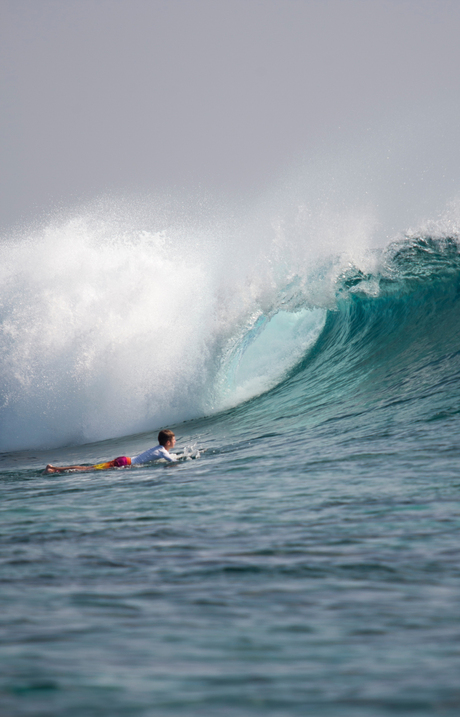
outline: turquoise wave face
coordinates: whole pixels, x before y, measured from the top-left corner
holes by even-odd
[[[237,405],[246,399],[263,393],[281,382],[292,368],[316,342],[325,322],[326,312],[321,309],[303,309],[292,312],[282,310],[269,317],[263,315],[258,317],[249,329],[245,328],[241,336],[237,336],[225,352],[216,385],[217,401],[222,407],[227,400],[230,406]]]
[[[389,422],[428,421],[457,413],[460,399],[460,336],[458,330],[460,318],[460,257],[456,238],[433,239],[429,237],[405,239],[389,246],[379,259],[380,271],[369,275],[349,268],[337,282],[337,305],[316,326],[318,335],[294,366],[272,390],[235,410],[235,420],[266,429],[283,424],[301,431],[333,421],[339,423],[344,417],[354,417],[356,430],[359,424],[380,432]],[[276,322],[272,320],[258,326],[260,332],[255,338],[249,333],[245,338],[250,347],[241,342],[238,367],[232,366],[232,378],[258,350],[269,362],[271,339],[276,347],[274,336]],[[305,310],[292,315],[291,322],[297,315],[300,327],[308,314],[313,322],[314,312]]]

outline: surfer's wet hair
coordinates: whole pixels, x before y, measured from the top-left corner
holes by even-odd
[[[168,441],[171,441],[175,436],[175,435],[171,430],[167,429],[163,430],[161,430],[158,435],[158,441],[160,445],[164,447]]]

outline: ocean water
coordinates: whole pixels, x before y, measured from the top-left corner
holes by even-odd
[[[51,219],[1,242],[0,572],[0,706],[4,717],[238,716],[317,716],[458,715],[460,710],[460,243],[455,211],[400,234],[371,241],[378,233],[371,212],[293,203],[283,215],[261,203],[256,216],[228,220],[220,210],[208,220],[208,206],[191,220],[186,207],[170,200],[148,217],[143,206],[103,200],[82,211]],[[42,475],[45,464],[89,463],[137,453],[154,444],[159,427],[175,429],[180,463],[77,474]]]

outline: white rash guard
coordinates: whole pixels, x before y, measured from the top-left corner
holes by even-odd
[[[142,464],[150,462],[161,459],[164,459],[169,462],[173,462],[177,460],[177,458],[174,454],[170,454],[163,446],[159,445],[155,447],[147,450],[135,457],[131,458],[131,465]]]

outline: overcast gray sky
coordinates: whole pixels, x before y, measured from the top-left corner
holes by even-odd
[[[358,128],[394,112],[402,114],[459,98],[460,58],[460,1],[448,0],[0,0],[1,176],[0,225],[4,228],[61,204],[68,205],[108,191],[161,190],[199,185],[225,194],[252,191],[272,181],[287,166],[353,127]]]

